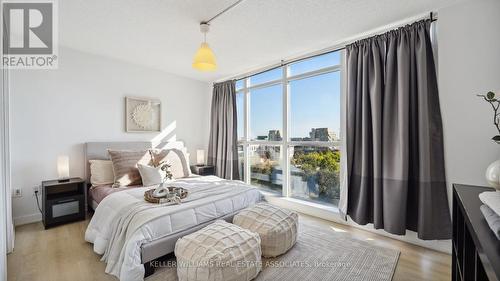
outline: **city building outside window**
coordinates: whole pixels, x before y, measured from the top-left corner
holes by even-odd
[[[337,206],[340,194],[340,149],[342,134],[340,127],[341,111],[341,52],[337,51],[292,63],[237,81],[238,150],[240,175],[245,182],[258,186],[267,191],[289,197]]]

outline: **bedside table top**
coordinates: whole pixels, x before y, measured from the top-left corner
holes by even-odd
[[[53,186],[69,184],[78,183],[82,183],[86,181],[78,177],[74,177],[76,178],[71,178],[67,181],[59,182],[59,180],[52,180],[42,181],[42,185],[45,186]]]
[[[205,176],[210,175],[214,175],[215,173],[215,166],[211,165],[192,165],[191,168],[192,173],[195,174]]]
[[[191,165],[191,167],[202,168],[210,168],[214,167],[213,165],[201,164],[197,164],[195,165]]]

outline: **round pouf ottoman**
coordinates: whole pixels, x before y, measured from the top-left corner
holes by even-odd
[[[298,226],[298,214],[294,212],[271,205],[267,203],[258,203],[252,207],[245,209],[236,215],[233,220],[233,224],[235,224],[251,231],[259,234],[261,239],[261,249],[264,257],[275,257],[285,253],[296,243]]]
[[[254,279],[258,274],[262,268],[261,257],[260,238],[258,234],[221,220],[219,220],[193,233],[183,237],[176,242],[175,249],[175,255],[177,259],[177,273],[179,281],[248,281]]]

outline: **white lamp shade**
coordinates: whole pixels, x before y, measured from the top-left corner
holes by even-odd
[[[201,165],[205,163],[205,151],[201,149],[199,150],[197,150],[197,164],[200,165]]]
[[[69,178],[69,157],[64,155],[65,156],[59,156],[57,160],[57,167],[58,175],[59,179],[64,179]]]

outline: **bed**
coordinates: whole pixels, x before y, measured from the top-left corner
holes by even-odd
[[[255,188],[242,182],[224,180],[214,176],[194,176],[173,181],[175,185],[188,189],[190,194],[181,205],[162,206],[146,203],[143,199],[144,191],[153,187],[130,187],[117,191],[108,185],[98,192],[94,189],[89,191],[89,204],[95,211],[92,219],[86,231],[85,238],[88,242],[93,243],[94,251],[103,256],[102,260],[107,263],[106,272],[117,277],[122,281],[135,280],[141,280],[146,276],[152,274],[154,269],[150,266],[150,262],[161,257],[173,252],[177,239],[200,229],[218,219],[232,221],[232,217],[241,210],[262,200],[260,192]],[[90,178],[88,160],[95,159],[103,160],[108,159],[107,149],[121,149],[125,150],[151,148],[152,144],[148,142],[93,142],[86,144],[86,178]],[[160,143],[154,148],[170,148],[185,149],[181,141],[171,143]]]
[[[88,206],[90,210],[95,210],[100,200],[101,200],[107,195],[111,193],[123,190],[124,188],[115,189],[110,186],[103,186],[99,189],[90,189],[90,165],[89,160],[110,160],[107,149],[122,150],[134,150],[154,148],[166,149],[171,148],[175,148],[183,150],[185,149],[183,142],[179,141],[173,142],[162,142],[154,144],[151,142],[87,142],[84,147],[85,151],[85,177],[88,184]]]

